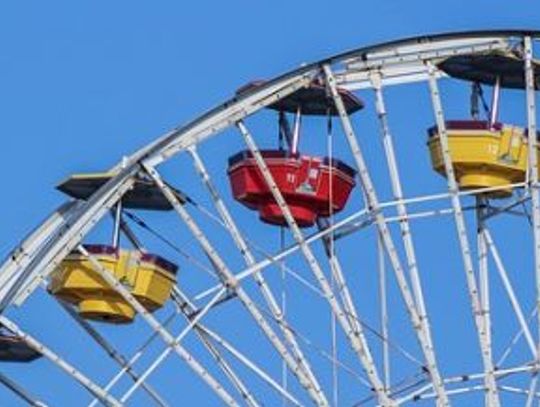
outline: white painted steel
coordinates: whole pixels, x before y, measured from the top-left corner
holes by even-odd
[[[390,390],[391,384],[391,366],[389,344],[388,340],[389,336],[389,320],[387,286],[388,288],[387,278],[386,259],[382,241],[379,233],[377,236],[378,269],[379,275],[379,290],[380,302],[381,324],[381,333],[384,339],[383,344],[383,362],[384,380],[386,388]]]
[[[105,268],[101,264],[94,256],[90,255],[86,249],[80,244],[77,249],[81,254],[88,258],[96,272],[119,294],[127,301],[148,324],[154,331],[158,333],[166,344],[173,349],[177,354],[214,392],[224,403],[232,407],[238,407],[237,403],[228,393],[223,387],[196,359],[184,349],[158,320],[137,301],[124,285],[120,282]]]
[[[225,285],[237,292],[241,280],[253,274],[286,343],[273,332],[267,322],[259,322],[281,356],[297,374],[315,402],[320,405],[328,404],[312,366],[308,362],[282,313],[261,271],[298,251],[304,255],[321,285],[323,295],[330,300],[331,308],[371,377],[371,381],[382,404],[395,405],[388,395],[388,377],[383,384],[377,376],[345,278],[345,274],[333,247],[329,252],[330,269],[337,285],[331,288],[308,245],[320,239],[324,244],[349,228],[375,224],[381,234],[382,242],[395,273],[425,358],[432,382],[420,394],[415,390],[398,400],[399,404],[412,400],[411,393],[423,399],[436,397],[440,406],[448,404],[448,395],[487,390],[487,405],[498,406],[497,381],[505,370],[494,371],[491,353],[488,291],[487,252],[491,253],[529,347],[534,340],[489,231],[485,228],[478,234],[480,258],[480,291],[474,272],[460,198],[480,191],[458,191],[445,154],[445,166],[449,182],[449,193],[404,199],[382,96],[382,87],[428,81],[443,145],[446,135],[436,80],[446,76],[433,66],[447,56],[496,50],[507,51],[523,42],[529,146],[536,145],[536,110],[532,58],[533,40],[539,33],[504,31],[418,38],[352,51],[302,68],[269,82],[255,91],[237,96],[185,126],[173,130],[124,160],[112,169],[118,173],[86,202],[69,203],[59,209],[16,248],[0,267],[0,313],[11,304],[22,305],[37,287],[43,284],[68,253],[77,248],[86,235],[106,213],[110,212],[129,189],[142,168],[153,170],[159,164],[186,150],[195,152],[194,160],[201,176],[205,182],[204,168],[197,164],[195,146],[236,123],[250,145],[250,135],[241,120],[317,79],[327,79],[354,155],[369,205],[351,216],[331,224],[310,236],[303,236],[295,224],[287,205],[277,190],[272,190],[285,215],[295,238],[294,244],[263,260],[257,262],[233,217],[217,194],[212,194],[209,176],[206,181],[222,220],[229,228],[233,239],[244,257],[247,268],[234,274],[228,270],[211,245],[202,242],[218,265]],[[442,379],[437,367],[416,261],[416,256],[409,224],[412,219],[450,214],[455,217],[473,310],[484,362],[484,373],[477,379],[485,381],[484,385],[445,390],[445,384],[457,382]],[[374,89],[386,155],[395,199],[390,202],[379,202],[357,146],[348,115],[344,111],[336,86],[348,89]],[[527,183],[509,185],[513,188],[525,186],[531,196],[537,293],[537,310],[540,305],[540,199],[535,150],[530,148]],[[203,330],[198,317],[189,321],[183,333],[194,330],[249,406],[259,405],[249,389],[224,361],[211,341],[225,348],[225,344]],[[192,356],[175,347],[176,351],[227,405],[236,403]],[[105,272],[107,279],[134,307],[168,345],[174,338]],[[387,226],[391,222],[398,222],[401,228],[411,283],[410,289]],[[453,208],[418,212],[407,212],[408,205],[449,198]],[[259,375],[292,404],[300,405],[294,396],[260,370]],[[505,386],[506,390],[529,395],[529,404],[536,395],[536,375],[527,390]],[[117,222],[115,242],[120,228],[136,247],[142,247],[127,225]],[[498,214],[516,212],[509,208],[484,212],[484,220]],[[196,296],[200,300],[223,289],[223,283]],[[251,303],[253,316],[263,318],[250,298],[240,295],[242,301]],[[515,368],[524,374],[537,371],[538,365]],[[133,362],[142,354],[142,349],[121,370],[129,373]],[[396,207],[399,216],[385,216],[382,211]],[[99,398],[107,396],[112,382],[105,389],[97,388]],[[183,218],[194,232],[192,220],[186,210]],[[503,187],[481,189],[484,193],[507,188]],[[266,182],[272,187],[271,179],[265,174]],[[89,256],[99,273],[98,263]],[[116,400],[112,399],[105,402],[115,406]],[[260,155],[257,161],[264,174]],[[258,151],[252,138],[252,151]],[[61,366],[64,359],[56,359]],[[198,234],[199,242],[205,236]],[[245,359],[246,365],[254,362]],[[82,376],[74,375],[81,382]]]
[[[216,208],[227,229],[241,254],[247,266],[252,266],[257,262],[241,232],[226,206],[217,189],[213,183],[207,170],[201,158],[194,147],[188,150],[192,157],[196,170],[209,192]],[[253,276],[270,310],[275,321],[277,321],[284,337],[286,341],[291,348],[293,354],[317,391],[322,392],[321,387],[318,380],[315,376],[311,367],[289,327],[284,315],[262,273],[256,271]]]
[[[136,382],[139,380],[140,376],[128,363],[124,356],[117,351],[87,320],[83,319],[71,305],[59,300],[60,305],[73,319],[116,363],[123,369],[125,369],[130,378]],[[167,407],[168,405],[155,389],[147,383],[143,381],[141,385],[145,391],[153,400],[155,404],[161,407]]]
[[[205,347],[213,357],[216,363],[224,373],[245,401],[248,406],[253,407],[259,407],[260,403],[257,401],[252,393],[227,361],[219,350],[208,337],[208,335],[203,331],[203,327],[199,321],[194,327],[195,332]],[[173,293],[173,301],[175,301],[179,313],[182,313],[188,322],[193,320],[193,316],[196,315],[197,309],[190,302],[187,296],[177,287],[175,287]]]
[[[23,340],[30,347],[40,353],[51,362],[61,369],[84,387],[90,392],[97,397],[107,406],[114,407],[119,407],[123,405],[106,391],[85,375],[79,370],[69,363],[56,353],[43,344],[34,337],[20,329],[14,322],[4,316],[0,316],[0,323]]]
[[[320,406],[329,406],[324,394],[321,389],[316,387],[299,363],[290,353],[261,312],[255,307],[253,302],[246,292],[240,285],[238,281],[228,268],[216,250],[202,231],[172,191],[164,182],[158,172],[152,167],[144,166],[147,172],[169,201],[175,210],[179,215],[211,261],[222,280],[222,285],[235,292],[238,298],[243,304],[279,354],[287,363],[290,370],[298,379],[300,383],[309,394],[315,403]]]
[[[104,389],[108,391],[129,371],[134,365],[144,354],[146,350],[159,336],[158,332],[152,330],[152,333],[143,343],[137,350],[129,360],[127,360],[126,364],[107,384]],[[172,313],[161,323],[165,328],[175,319],[176,313]],[[88,407],[92,407],[96,406],[100,401],[96,398],[89,403]]]
[[[25,298],[19,293],[32,292],[26,287],[29,285],[36,287],[38,283],[35,280],[36,273],[28,270],[28,266],[32,260],[38,253],[45,243],[57,236],[59,231],[66,220],[75,215],[83,202],[68,201],[60,206],[52,215],[37,228],[25,239],[19,245],[8,257],[0,269],[0,296],[1,300],[0,311],[12,300],[18,305],[22,304]]]
[[[36,407],[47,407],[47,404],[39,400],[34,399],[24,388],[5,375],[0,372],[0,383],[20,398],[25,401],[28,405]]]
[[[156,357],[150,366],[140,375],[132,386],[124,393],[120,399],[122,403],[126,403],[128,399],[132,396],[139,386],[143,385],[145,381],[162,363],[173,350],[173,346],[171,345],[166,348],[160,355]],[[174,339],[174,345],[180,344],[185,336],[193,329],[208,312],[222,297],[226,291],[224,287],[205,305],[195,317],[190,320],[188,324]]]
[[[482,358],[486,375],[485,382],[487,393],[486,406],[495,407],[500,405],[497,388],[494,376],[494,367],[492,357],[492,352],[488,329],[485,316],[482,311],[482,305],[479,296],[477,280],[475,274],[466,226],[458,191],[458,186],[450,156],[448,137],[441,99],[435,74],[436,70],[432,63],[427,63],[430,70],[429,86],[435,118],[439,136],[446,177],[453,207],[455,223],[459,241],[473,315],[477,329],[480,345]]]
[[[251,134],[243,122],[239,121],[237,125],[244,139],[260,170],[267,185],[286,220],[288,227],[291,229],[293,236],[315,277],[319,283],[324,294],[354,350],[358,356],[373,386],[378,398],[383,405],[393,406],[394,402],[389,397],[380,379],[372,357],[364,337],[361,330],[351,325],[346,315],[334,294],[330,285],[312,251],[307,243],[274,179]]]
[[[430,334],[427,331],[426,321],[421,319],[400,261],[389,229],[384,216],[380,210],[379,200],[376,193],[362,152],[343,102],[338,90],[332,70],[328,65],[323,65],[326,80],[341,120],[345,135],[354,158],[368,206],[373,213],[383,245],[390,260],[413,327],[426,360],[428,370],[434,383],[434,388],[438,396],[437,403],[444,406],[449,405],[449,401],[445,393],[444,387],[432,347],[428,338]]]
[[[490,251],[501,279],[519,323],[533,357],[536,357],[537,353],[532,334],[527,321],[523,313],[522,308],[511,283],[509,277],[490,232],[485,226],[482,231],[486,244]]]

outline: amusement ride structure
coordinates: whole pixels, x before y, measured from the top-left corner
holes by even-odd
[[[230,100],[148,144],[104,173],[74,174],[57,186],[68,199],[27,236],[0,265],[0,383],[31,405],[59,405],[58,400],[41,397],[39,386],[32,389],[3,373],[2,367],[25,364],[25,376],[32,377],[35,365],[61,373],[80,385],[81,405],[127,406],[136,394],[149,406],[189,405],[189,387],[183,387],[184,401],[177,400],[154,376],[167,358],[188,367],[172,378],[182,384],[187,374],[207,385],[208,405],[377,406],[420,405],[536,405],[540,397],[540,203],[536,93],[540,85],[540,64],[533,55],[540,42],[540,31],[487,31],[416,37],[362,48],[309,64],[271,80],[256,80],[238,89]],[[41,312],[75,326],[92,354],[77,360],[67,348],[74,338],[49,344],[22,316]],[[138,326],[145,336],[129,334],[119,343],[111,332]],[[404,127],[401,122],[419,123],[408,115],[427,118],[423,128]],[[148,356],[147,349],[158,344],[162,351]]]

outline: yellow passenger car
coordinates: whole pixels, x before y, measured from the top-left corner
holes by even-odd
[[[128,323],[133,321],[136,313],[131,305],[101,278],[88,258],[76,251],[68,255],[53,274],[48,288],[50,293],[61,299],[78,307],[78,311],[83,318],[113,323]],[[85,245],[85,249],[107,270],[130,291],[133,296],[147,309],[151,312],[163,306],[169,297],[176,278],[177,266],[159,256],[145,253],[138,251],[120,250],[109,246],[99,245]]]
[[[512,190],[511,184],[524,182],[526,177],[528,158],[528,142],[526,134],[523,128],[496,123],[491,127],[487,121],[450,121],[446,123],[450,156],[460,189],[498,188],[485,194],[492,197],[505,197],[511,195]],[[428,142],[433,168],[444,177],[445,171],[439,134],[437,127],[429,129],[429,138]]]

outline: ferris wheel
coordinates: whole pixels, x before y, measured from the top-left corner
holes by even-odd
[[[9,391],[30,405],[67,405],[64,390],[81,405],[196,405],[261,406],[536,405],[540,399],[540,204],[536,91],[540,86],[540,61],[534,60],[540,33],[531,31],[486,31],[417,37],[361,48],[302,67],[271,80],[254,80],[236,90],[230,100],[153,141],[105,172],[70,175],[56,187],[68,199],[16,246],[0,267],[0,392]],[[203,393],[205,402],[189,402],[192,387]],[[51,389],[55,377],[62,377],[67,387]],[[23,368],[25,380],[16,378]]]

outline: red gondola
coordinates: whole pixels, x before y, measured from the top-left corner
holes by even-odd
[[[354,186],[356,171],[338,159],[298,154],[298,147],[301,115],[325,115],[329,117],[337,115],[332,99],[328,95],[325,88],[317,83],[302,89],[268,107],[279,112],[280,131],[289,145],[289,150],[262,150],[261,154],[299,227],[308,227],[313,225],[318,217],[327,217],[343,209]],[[287,225],[285,217],[270,190],[252,154],[248,151],[243,151],[230,157],[228,172],[234,198],[250,209],[258,211],[261,220],[267,223],[282,226]],[[363,108],[363,103],[348,91],[339,90],[348,114]],[[285,112],[296,114],[294,129],[291,133]],[[239,94],[264,85],[264,82],[255,82],[240,89]]]
[[[340,161],[335,159],[331,161],[326,158],[313,157],[300,155],[292,155],[285,151],[266,150],[261,152],[279,189],[283,195],[295,220],[300,227],[308,227],[313,225],[317,217],[328,217],[332,212],[337,213],[343,209],[351,191],[355,184],[355,172],[352,168]],[[234,198],[249,208],[259,211],[261,220],[267,223],[279,225],[286,225],[286,221],[282,212],[270,191],[254,159],[249,152],[244,151],[230,158],[229,163],[229,176],[232,187]]]

